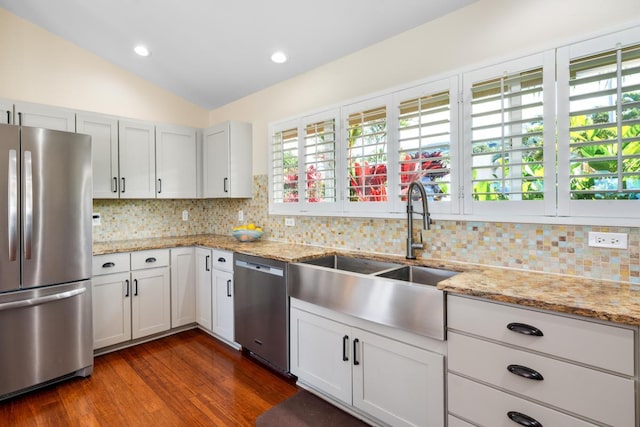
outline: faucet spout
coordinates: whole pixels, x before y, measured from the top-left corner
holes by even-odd
[[[426,192],[421,182],[417,181],[413,181],[409,185],[407,192],[407,250],[406,259],[416,259],[414,249],[423,249],[424,245],[422,241],[422,234],[420,234],[420,243],[414,242],[413,235],[413,214],[421,214],[423,218],[423,230],[430,230],[431,220],[428,208],[428,204]],[[413,206],[413,193],[414,189],[418,189],[422,203],[422,212],[415,212]]]

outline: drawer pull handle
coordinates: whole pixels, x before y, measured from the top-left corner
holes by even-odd
[[[360,363],[357,359],[357,349],[359,341],[360,340],[356,338],[353,342],[353,365],[355,366],[360,365]]]
[[[543,427],[542,424],[533,418],[521,413],[514,411],[509,411],[507,414],[508,418],[517,424],[527,427]]]
[[[226,261],[226,259],[222,257],[219,257],[217,261],[221,263],[225,263]]]
[[[507,370],[513,374],[520,376],[524,378],[534,380],[541,381],[545,378],[538,372],[530,368],[520,365],[511,364],[507,366]]]
[[[526,335],[533,336],[543,336],[543,332],[537,328],[533,326],[522,323],[508,323],[507,328],[511,331]]]
[[[154,257],[150,257],[145,260],[146,263],[153,263],[157,261],[158,260]]]
[[[343,361],[348,361],[349,359],[347,353],[347,348],[349,339],[348,335],[344,335],[343,340]]]
[[[107,262],[102,265],[102,268],[111,268],[115,266],[115,263],[111,262]]]

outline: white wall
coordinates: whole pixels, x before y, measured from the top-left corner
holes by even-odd
[[[51,105],[166,123],[205,127],[207,123],[207,111],[118,67],[71,43],[0,8],[0,98]]]
[[[640,23],[640,0],[481,0],[470,6],[392,38],[210,112],[209,124],[231,119],[249,121],[254,125],[254,150],[253,154],[254,174],[267,174],[268,123],[280,120],[376,92],[474,65],[481,65],[538,51]]]

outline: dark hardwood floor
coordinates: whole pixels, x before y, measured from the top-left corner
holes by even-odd
[[[76,378],[0,402],[0,426],[7,426],[215,426],[253,426],[258,415],[294,394],[298,389],[292,382],[266,369],[254,361],[198,330],[190,330],[178,334],[95,358],[94,374],[89,378]]]

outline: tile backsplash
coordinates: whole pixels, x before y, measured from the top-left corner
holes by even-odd
[[[238,224],[238,211],[242,209],[246,223],[253,222],[264,227],[266,239],[295,243],[317,245],[341,249],[401,255],[405,253],[406,225],[404,220],[331,217],[295,217],[295,227],[284,227],[284,216],[268,214],[267,175],[254,176],[254,197],[250,199],[162,200],[94,200],[93,209],[101,214],[101,225],[93,228],[94,241],[104,241],[200,234],[205,233],[228,234],[233,226]],[[633,227],[608,227],[463,221],[435,221],[431,230],[424,233],[426,250],[418,251],[418,256],[529,270],[640,283],[640,229]],[[593,248],[587,245],[589,231],[601,231],[629,233],[629,250]],[[184,209],[189,213],[188,221],[181,220]]]

